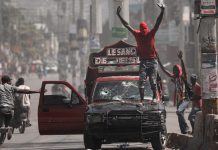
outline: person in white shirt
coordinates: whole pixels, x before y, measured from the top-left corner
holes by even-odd
[[[30,104],[31,106],[30,101],[30,94],[17,93],[16,96],[17,100],[18,98],[20,103],[21,109],[23,109],[26,113],[27,111],[27,125],[30,126],[31,126],[30,119]],[[19,77],[15,84],[15,87],[16,85],[19,89],[30,90],[30,87],[24,84],[24,78],[20,77],[20,79]]]

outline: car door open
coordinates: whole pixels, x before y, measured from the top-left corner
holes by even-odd
[[[41,92],[40,95],[40,99],[38,109],[38,123],[39,133],[42,135],[66,134],[78,134],[83,132],[84,126],[84,114],[86,110],[87,106],[86,102],[78,92],[68,83],[64,81],[44,81],[42,84],[41,91],[47,91],[45,92]]]

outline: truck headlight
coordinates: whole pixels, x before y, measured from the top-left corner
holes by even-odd
[[[91,114],[93,115],[89,114],[86,116],[86,122],[89,123],[98,123],[103,121],[103,119],[102,115],[98,114]]]
[[[95,123],[102,122],[102,116],[100,115],[93,115],[92,118],[92,122]]]

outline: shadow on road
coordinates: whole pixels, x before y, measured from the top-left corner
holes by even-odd
[[[0,147],[1,150],[15,150],[13,149],[20,150],[31,150],[29,149],[36,150],[46,150],[50,149],[57,150],[85,150],[83,146],[80,146],[84,144],[79,142],[74,142],[70,141],[72,142],[57,142],[35,143],[5,143],[2,145]],[[133,146],[125,148],[119,148],[116,146],[110,146],[110,148],[104,148],[104,145],[103,148],[100,150],[152,150],[152,149],[147,147],[143,148],[137,147],[133,147]]]
[[[153,149],[147,148],[103,148],[100,150],[151,150]],[[54,149],[57,150],[85,150],[83,149],[79,149],[75,148],[77,149]]]

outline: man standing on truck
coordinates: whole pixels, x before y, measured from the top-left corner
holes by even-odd
[[[160,100],[160,96],[157,89],[157,85],[156,81],[157,77],[157,66],[158,68],[157,60],[155,44],[155,35],[161,23],[163,16],[165,7],[164,4],[158,3],[156,4],[161,8],[161,12],[159,16],[153,29],[149,31],[149,29],[145,21],[141,22],[139,26],[140,30],[134,29],[120,16],[121,9],[120,5],[117,9],[117,15],[119,18],[121,22],[134,36],[136,40],[138,49],[138,52],[140,60],[139,79],[139,87],[140,97],[142,101],[144,98],[144,83],[146,82],[146,78],[149,77],[149,80],[151,88],[153,92],[153,101],[155,98],[158,102]]]

